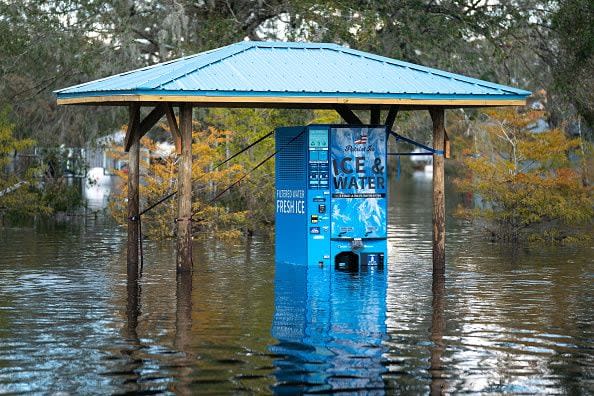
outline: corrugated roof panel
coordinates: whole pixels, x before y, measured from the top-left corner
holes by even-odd
[[[474,97],[515,98],[528,96],[530,92],[396,60],[339,46],[335,44],[317,43],[241,42],[213,50],[56,91],[58,98],[86,97],[95,95],[144,94],[153,93],[157,95],[177,94],[206,96],[232,92],[239,96],[265,92],[277,93],[279,97],[332,95],[353,97],[360,94],[370,98],[401,97],[422,97],[427,94],[433,97],[463,98]]]

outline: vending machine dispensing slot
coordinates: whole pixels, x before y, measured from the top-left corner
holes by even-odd
[[[363,266],[384,266],[387,246],[387,188],[386,165],[387,130],[381,126],[308,125],[310,126],[278,128],[275,133],[277,152],[276,161],[276,262],[316,265],[332,265],[339,270],[359,268]]]

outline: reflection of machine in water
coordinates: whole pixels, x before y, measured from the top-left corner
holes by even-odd
[[[345,272],[330,266],[323,267],[277,263],[275,277],[275,310],[272,333],[279,343],[270,347],[272,352],[282,356],[275,360],[277,385],[272,389],[276,393],[295,393],[329,391],[384,390],[382,374],[385,370],[381,361],[384,350],[382,342],[386,334],[386,272],[382,266],[362,266],[360,272]]]

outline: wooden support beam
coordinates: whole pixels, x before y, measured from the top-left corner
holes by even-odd
[[[137,131],[139,141],[159,120],[160,120],[165,113],[166,106],[164,104],[160,104],[153,109],[141,122],[137,121],[140,119],[139,108],[138,109],[138,117],[134,119],[135,127]],[[130,130],[130,125],[129,127],[126,136],[124,149],[127,153],[130,149],[131,145]],[[135,106],[139,106],[136,103]]]
[[[180,106],[180,123],[181,145],[182,151],[180,159],[178,175],[178,191],[177,196],[178,200],[177,235],[177,273],[192,272],[192,225],[191,221],[192,209],[192,104],[185,103]]]
[[[127,94],[98,96],[86,96],[71,98],[57,98],[57,105],[85,104],[98,105],[126,105],[133,102],[139,102],[156,104],[161,102],[180,103],[190,103],[204,107],[246,107],[251,108],[262,107],[295,109],[296,108],[318,109],[324,107],[329,109],[336,104],[362,109],[368,109],[370,105],[376,104],[381,105],[396,105],[409,106],[419,109],[425,109],[429,106],[442,106],[450,108],[497,106],[526,106],[526,98],[492,99],[481,97],[470,99],[421,99],[399,98],[392,99],[382,98],[347,98],[342,96],[328,97],[313,97],[308,95],[299,97],[275,96],[247,96],[239,94],[234,96],[189,95],[163,95],[158,93],[151,95],[131,95]]]
[[[445,191],[444,168],[444,156],[435,154],[433,156],[433,214],[432,218],[433,222],[433,276],[445,274]],[[445,110],[440,107],[435,107],[429,109],[433,124],[433,149],[444,151],[445,131]]]
[[[337,112],[348,124],[357,125],[363,125],[362,121],[359,118],[348,106],[344,105],[335,105],[334,108]]]
[[[176,152],[179,156],[182,152],[181,147],[181,136],[178,125],[173,108],[170,104],[167,104],[165,108],[165,113],[175,146]]]
[[[381,114],[381,109],[379,105],[375,105],[371,107],[370,116],[370,124],[373,125],[379,125],[381,121],[380,122]]]
[[[130,146],[128,153],[128,199],[127,208],[128,222],[127,259],[127,271],[128,279],[138,279],[139,249],[139,223],[138,219],[139,207],[139,163],[140,147],[138,131],[139,106],[131,105],[130,110],[127,138]]]
[[[389,130],[392,130],[394,124],[398,113],[399,111],[399,106],[397,105],[391,105],[388,114],[385,121],[385,125],[387,126]]]
[[[138,130],[140,122],[140,104],[134,103],[129,106],[129,120],[125,137],[124,146],[124,151],[128,153],[132,144],[132,138],[134,137]]]
[[[162,104],[155,107],[142,121],[139,126],[139,137],[141,138],[161,119],[165,113],[166,105]]]

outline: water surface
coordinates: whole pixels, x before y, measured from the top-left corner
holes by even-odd
[[[432,280],[431,271],[431,183],[420,177],[392,183],[389,236],[389,266],[355,274],[288,266],[275,270],[272,242],[260,237],[232,244],[211,240],[195,243],[193,282],[176,279],[172,241],[145,242],[145,268],[138,288],[126,284],[124,231],[100,216],[84,218],[69,224],[0,229],[0,391],[7,393],[115,393],[139,391],[150,393],[293,393],[341,391],[377,394],[446,392],[507,393],[551,393],[574,394],[594,392],[593,247],[518,247],[490,243],[472,226],[448,217],[446,280]],[[457,203],[454,192],[448,195],[449,213]]]

